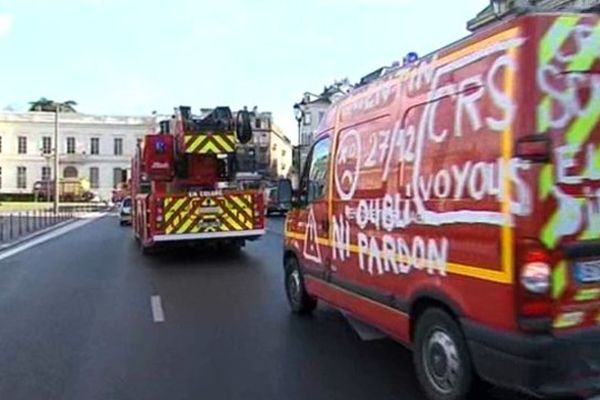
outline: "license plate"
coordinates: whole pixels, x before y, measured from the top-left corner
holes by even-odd
[[[584,284],[600,282],[600,260],[594,260],[590,261],[580,261],[575,263],[575,276],[578,282]]]
[[[200,207],[199,209],[199,213],[202,214],[217,214],[220,212],[220,208],[218,207]]]

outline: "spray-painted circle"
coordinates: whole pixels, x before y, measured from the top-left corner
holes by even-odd
[[[340,199],[346,201],[353,198],[356,191],[360,173],[361,145],[357,130],[351,130],[344,135],[338,147],[335,165],[335,182],[338,195]]]

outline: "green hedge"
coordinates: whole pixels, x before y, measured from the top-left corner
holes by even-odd
[[[0,193],[0,202],[31,202],[35,201],[34,195],[31,193]]]

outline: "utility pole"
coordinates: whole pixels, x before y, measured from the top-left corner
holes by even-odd
[[[54,195],[54,200],[53,209],[55,214],[57,215],[59,211],[59,153],[59,119],[60,105],[56,104],[55,110],[54,131]]]

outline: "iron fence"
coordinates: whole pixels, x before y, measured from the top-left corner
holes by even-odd
[[[66,204],[59,206],[59,213],[54,213],[52,209],[38,209],[23,211],[14,211],[0,212],[0,244],[11,242],[20,238],[41,230],[75,218],[89,212],[100,212],[108,210],[107,206],[103,204],[71,205]]]

